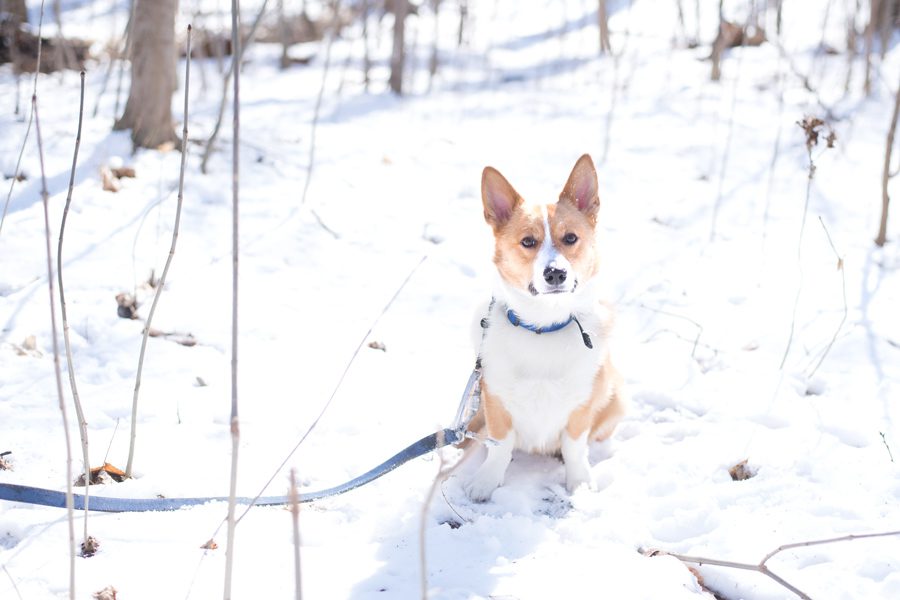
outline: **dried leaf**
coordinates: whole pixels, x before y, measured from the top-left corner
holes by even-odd
[[[91,485],[98,485],[124,481],[127,477],[126,473],[120,469],[108,463],[104,463],[102,467],[95,467],[90,470],[91,476]],[[83,472],[75,481],[74,485],[83,487],[85,484]]]
[[[729,473],[733,481],[741,481],[749,479],[756,475],[756,470],[748,465],[748,460],[744,459],[729,469]]]
[[[10,451],[6,451],[0,454],[0,470],[11,470],[13,469],[11,461],[5,458],[13,452]]]
[[[125,178],[136,178],[136,170],[132,167],[116,167],[110,169],[112,174],[118,179]]]
[[[384,343],[379,341],[371,341],[368,345],[369,348],[386,352],[386,347]]]
[[[210,550],[214,550],[218,548],[218,546],[214,539],[210,538],[208,541],[203,544],[200,548]]]
[[[116,295],[116,299],[118,306],[117,313],[120,318],[133,319],[138,318],[136,310],[137,306],[135,296],[124,292]]]
[[[101,174],[102,190],[116,193],[121,189],[121,185],[108,166],[101,167]]]
[[[97,551],[100,545],[99,541],[93,536],[88,536],[86,540],[82,542],[81,547],[81,556],[87,558],[93,556]]]
[[[117,600],[117,590],[113,586],[109,585],[102,590],[93,593],[92,597],[97,600]]]

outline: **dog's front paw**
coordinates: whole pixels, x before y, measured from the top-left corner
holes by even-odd
[[[477,502],[481,502],[489,500],[494,491],[502,482],[502,475],[498,478],[495,473],[481,467],[476,473],[472,480],[467,484],[466,489],[467,493],[471,499]]]
[[[587,486],[593,490],[593,485],[588,465],[584,464],[567,465],[566,466],[566,488],[569,493],[572,493],[579,488],[583,486]]]

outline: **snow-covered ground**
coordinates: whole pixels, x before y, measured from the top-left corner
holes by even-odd
[[[641,555],[648,548],[754,564],[780,544],[900,529],[900,252],[896,244],[875,248],[884,144],[900,59],[894,46],[876,66],[872,96],[861,96],[862,62],[854,63],[849,95],[843,93],[847,57],[817,51],[821,41],[843,50],[843,5],[815,2],[785,2],[783,54],[771,43],[726,53],[721,83],[708,81],[716,2],[702,3],[704,46],[687,49],[677,28],[676,2],[610,2],[614,57],[599,57],[593,2],[475,2],[464,46],[455,46],[456,3],[442,3],[442,67],[429,93],[426,66],[434,24],[426,7],[409,23],[416,70],[403,100],[385,92],[391,18],[377,32],[371,92],[362,90],[362,43],[354,27],[334,44],[315,141],[315,163],[305,205],[300,201],[308,173],[311,123],[325,58],[280,72],[277,46],[253,45],[242,77],[239,495],[282,493],[293,467],[306,490],[320,489],[357,475],[427,433],[450,424],[475,355],[468,340],[474,307],[490,296],[492,239],[481,217],[480,169],[493,164],[529,199],[555,198],[578,155],[590,151],[598,165],[601,190],[601,242],[607,297],[618,306],[614,356],[631,393],[630,413],[610,441],[591,448],[595,489],[566,494],[558,459],[517,454],[504,484],[486,504],[469,503],[462,489],[481,456],[463,464],[435,495],[424,522],[430,598],[710,598],[675,557]],[[88,64],[84,133],[64,245],[63,273],[77,382],[87,415],[91,463],[124,466],[142,323],[117,317],[116,294],[136,291],[146,318],[152,292],[144,282],[163,269],[174,220],[180,154],[131,150],[127,134],[112,133],[115,77],[100,97],[107,62]],[[150,339],[140,392],[135,478],[91,493],[127,497],[227,496],[230,454],[231,222],[230,131],[227,125],[207,175],[199,173],[200,145],[190,144],[180,238],[153,326],[197,339],[191,348],[163,338]],[[0,449],[15,469],[0,472],[0,481],[65,490],[65,446],[54,381],[39,164],[33,130],[0,236]],[[440,460],[430,455],[350,494],[302,507],[303,593],[308,599],[419,597],[420,518]],[[121,598],[212,598],[221,595],[224,567],[223,503],[168,513],[90,515],[89,530],[102,543],[96,557],[76,560],[77,598],[113,585]],[[790,549],[768,562],[773,570],[815,599],[900,598],[900,536]],[[0,502],[0,598],[58,598],[69,594],[65,511]],[[291,515],[280,508],[254,508],[237,526],[234,598],[290,598],[294,588]],[[38,95],[53,230],[58,232],[71,164],[78,104],[78,75],[41,76]],[[12,174],[27,123],[12,111],[18,93],[26,117],[31,82],[0,68],[0,168]],[[701,566],[705,585],[726,599],[765,600],[795,596],[759,573]],[[126,21],[125,2],[65,2],[66,34],[105,40]],[[221,88],[214,60],[192,65],[190,137],[201,141],[212,131]],[[383,342],[385,352],[364,346],[323,418],[280,473],[275,471],[322,409],[362,337],[421,258],[426,257],[366,341]],[[827,113],[838,139],[835,149],[814,148],[815,178],[809,183],[805,137],[795,121]],[[136,169],[117,194],[101,190],[100,168],[120,162]],[[180,25],[229,4],[181,1]],[[746,458],[755,477],[733,482],[727,470]],[[69,404],[75,467],[81,466],[74,411]],[[258,3],[244,2],[248,22]],[[888,237],[900,237],[897,214]],[[199,548],[212,536],[220,549]],[[180,124],[182,99],[172,100]]]

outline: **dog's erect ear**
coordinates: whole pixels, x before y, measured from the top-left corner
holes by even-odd
[[[522,199],[505,177],[492,167],[485,167],[482,177],[482,183],[481,187],[485,221],[496,231],[508,222],[513,213],[522,202]]]
[[[577,161],[560,195],[560,201],[567,201],[573,204],[578,210],[595,219],[599,208],[598,183],[596,171],[592,160],[588,154],[584,154]]]

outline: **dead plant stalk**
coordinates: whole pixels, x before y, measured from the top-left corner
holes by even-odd
[[[83,544],[88,544],[88,526],[90,474],[89,444],[86,420],[76,383],[74,365],[72,356],[64,288],[62,251],[66,224],[73,195],[75,174],[82,133],[85,87],[85,70],[80,72],[80,96],[78,124],[75,145],[66,201],[63,211],[59,234],[57,254],[57,270],[60,304],[68,377],[72,393],[72,397],[78,421],[82,452],[85,485],[84,496],[84,523]],[[83,554],[89,555],[90,551]]]
[[[882,177],[882,208],[878,233],[875,240],[876,245],[880,247],[886,243],[887,239],[887,227],[889,206],[890,198],[888,192],[888,183],[891,177],[896,176],[896,171],[892,173],[890,167],[894,142],[898,121],[898,117],[900,117],[900,84],[895,94],[895,102],[890,125],[888,129],[886,144]]]
[[[74,509],[71,440],[68,422],[68,416],[63,394],[61,369],[59,357],[58,332],[56,320],[56,313],[50,228],[49,223],[49,194],[47,186],[43,149],[37,105],[37,96],[35,92],[32,96],[32,102],[41,173],[41,192],[44,215],[48,284],[50,300],[52,346],[53,350],[53,361],[58,400],[63,423],[64,437],[66,448],[66,502],[70,552],[70,563],[69,594],[71,599],[75,600],[75,558]]]
[[[153,300],[145,324],[140,351],[133,397],[129,453],[125,472],[127,477],[132,477],[133,464],[136,442],[137,410],[144,360],[152,322],[175,252],[179,232],[183,200],[183,189],[187,149],[189,93],[190,75],[191,25],[187,26],[187,51],[186,60],[183,129],[182,133],[184,142],[182,148],[176,211],[170,248],[161,276],[157,282]]]
[[[232,54],[236,61],[233,71],[233,111],[232,162],[232,313],[231,368],[231,408],[230,429],[232,444],[228,508],[227,513],[227,537],[225,566],[224,599],[230,600],[235,547],[234,542],[237,475],[239,443],[240,438],[238,406],[238,338],[239,226],[239,169],[240,147],[240,68],[239,60],[242,55],[240,33],[240,15],[239,0],[232,0],[231,6],[232,26]]]
[[[293,545],[294,551],[295,587],[295,600],[302,600],[300,548],[299,516],[300,510],[299,495],[297,490],[295,469],[291,469],[290,474],[290,489],[289,493],[292,522]]]

